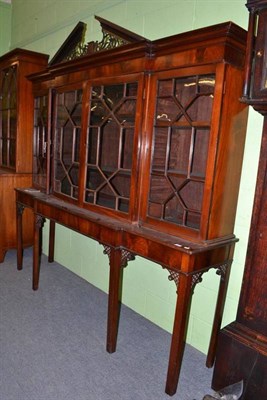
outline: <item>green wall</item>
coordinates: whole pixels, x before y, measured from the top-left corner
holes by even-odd
[[[9,3],[4,2],[0,1],[0,56],[8,51],[10,47],[11,35],[11,4]]]
[[[94,19],[94,15],[98,15],[150,39],[154,39],[201,27],[231,20],[245,28],[247,27],[248,15],[244,0],[83,0],[70,1],[65,0],[12,0],[12,27],[11,48],[22,47],[47,53],[53,55],[79,20],[87,23],[87,41],[101,39],[101,33],[97,23]],[[149,261],[138,258],[127,266],[124,272],[123,302],[127,305],[166,330],[171,331],[172,327],[176,297],[176,288],[173,282],[169,282],[167,271]],[[228,323],[235,319],[242,278],[253,198],[262,124],[262,117],[250,109],[247,138],[235,231],[240,240],[236,247],[235,258],[230,281],[223,323]],[[107,292],[109,267],[107,256],[103,255],[103,248],[98,244],[65,228],[57,226],[56,247],[56,260],[94,285]],[[187,342],[203,352],[207,351],[219,279],[215,272],[211,271],[203,276],[203,282],[197,285],[194,294],[187,338]],[[44,247],[47,252],[47,237],[48,231],[46,226],[44,234],[45,242]]]

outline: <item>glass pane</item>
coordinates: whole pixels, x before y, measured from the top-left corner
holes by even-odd
[[[157,170],[165,171],[165,166],[167,150],[168,138],[168,128],[163,128],[155,127],[154,134],[154,144],[153,148],[152,167],[152,171]]]
[[[132,126],[133,123],[135,119],[136,109],[136,102],[133,100],[126,100],[123,104],[118,107],[115,113],[116,118],[117,118],[120,123],[121,124],[125,126]]]
[[[15,167],[16,153],[16,141],[13,139],[11,139],[9,145],[10,146],[9,151],[9,166],[11,167]]]
[[[184,209],[183,205],[180,200],[177,196],[173,196],[166,204],[164,217],[164,219],[170,222],[181,224],[185,223],[184,222]]]
[[[189,166],[188,160],[190,160],[190,154],[192,150],[192,139],[191,137],[192,133],[192,129],[173,129],[170,138],[169,164],[168,167],[170,171],[175,170],[187,175],[188,169],[188,164]]]
[[[158,99],[157,104],[156,119],[161,122],[166,122],[175,121],[176,117],[180,114],[178,104],[175,103],[175,99],[172,97],[167,98],[163,97]]]
[[[131,177],[122,173],[117,173],[110,181],[110,183],[112,186],[117,195],[120,196],[124,197],[129,198],[130,194],[130,181]]]
[[[187,182],[179,192],[181,198],[186,209],[188,210],[192,210],[196,212],[200,212],[202,207],[203,190],[204,188],[203,182],[199,182],[193,181],[192,180]]]
[[[121,165],[120,165],[122,169],[129,169],[129,171],[132,167],[133,146],[134,138],[134,129],[124,129],[122,132],[122,144],[121,161]]]
[[[201,215],[196,213],[190,212],[188,212],[186,216],[186,225],[189,227],[196,229],[200,226],[200,219]]]
[[[87,169],[87,173],[86,188],[89,189],[93,191],[97,190],[100,186],[102,186],[104,182],[106,182],[105,178],[103,176],[99,170],[95,168],[92,167]]]
[[[108,109],[102,101],[98,100],[94,100],[91,102],[90,113],[91,117],[90,122],[91,126],[101,126],[106,120],[106,119],[109,114],[109,110]]]
[[[154,121],[153,148],[148,212],[149,216],[196,229],[200,227],[207,158],[209,146],[210,126],[213,103],[215,80],[215,75],[192,76],[159,80],[158,84],[156,109]]]
[[[107,185],[105,185],[102,189],[98,191],[97,196],[96,204],[101,206],[114,209],[116,206],[116,198],[113,192],[109,186]]]
[[[13,66],[1,72],[0,102],[0,119],[1,123],[0,130],[0,166],[2,166],[14,169],[16,165],[16,144],[17,114],[16,105],[17,101],[16,78],[16,72],[17,74],[16,66]]]
[[[132,82],[127,84],[126,85],[126,95],[127,97],[132,96],[136,97],[137,95],[138,86],[137,82]]]
[[[118,209],[119,211],[127,213],[129,210],[129,200],[125,199],[119,199]]]
[[[209,96],[203,96],[196,98],[190,105],[187,109],[187,114],[192,122],[197,121],[201,121],[204,123],[209,124],[210,122],[211,114],[211,110],[213,102],[213,98]]]
[[[98,135],[98,129],[94,128],[92,128],[89,130],[88,141],[88,164],[96,164],[97,162],[97,157]]]
[[[9,119],[9,115],[8,111],[2,111],[1,116],[2,114],[2,130],[1,134],[2,138],[8,138],[8,127]]]
[[[11,110],[10,113],[10,122],[9,120],[10,126],[10,138],[15,139],[16,139],[17,123],[17,115],[16,110]]]
[[[94,204],[124,212],[129,212],[132,160],[135,127],[137,92],[138,86],[137,82],[131,82],[112,85],[94,86],[91,90],[90,99],[90,114],[88,123],[87,150],[87,172],[84,198],[85,202]]]
[[[7,156],[8,152],[8,143],[6,139],[3,139],[2,142],[2,165],[4,166],[8,166],[8,160]]]
[[[152,174],[151,179],[150,194],[150,198],[151,202],[156,202],[162,204],[164,204],[171,195],[172,195],[173,191],[171,186],[165,176],[157,176]]]
[[[78,198],[79,173],[80,147],[81,124],[82,114],[82,89],[77,90],[73,90],[57,94],[56,99],[56,125],[54,141],[54,174],[55,178],[54,183],[54,189],[55,191],[76,199]]]
[[[72,126],[70,122],[68,121],[65,125],[64,127],[59,130],[62,143],[60,154],[60,157],[62,162],[67,169],[72,164],[73,146],[73,142],[75,131]]]
[[[43,96],[39,96],[34,99],[34,137],[33,160],[33,180],[35,184],[41,187],[46,188],[47,172],[47,146],[48,136],[47,138],[48,130],[48,94]]]
[[[113,109],[122,98],[123,98],[124,94],[124,89],[125,85],[119,84],[118,85],[114,85],[104,86],[103,89],[103,96],[102,98],[105,103],[108,107],[108,108]]]
[[[192,175],[198,176],[204,178],[206,173],[206,165],[208,153],[209,143],[209,137],[210,137],[209,133],[210,133],[208,129],[198,129],[195,131],[194,150],[192,165]]]
[[[99,164],[102,171],[108,176],[112,173],[117,170],[118,166],[119,155],[120,145],[120,136],[121,132],[120,127],[115,121],[110,120],[106,125],[102,127],[100,138],[99,153]]]

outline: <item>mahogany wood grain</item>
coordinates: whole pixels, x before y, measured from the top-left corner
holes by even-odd
[[[223,328],[220,332],[218,339],[218,344],[212,384],[213,388],[217,390],[242,380],[245,384],[241,400],[257,400],[266,398],[267,388],[267,281],[266,268],[267,246],[267,191],[266,187],[267,177],[267,113],[266,66],[267,38],[266,34],[267,12],[267,0],[248,0],[247,4],[250,14],[246,61],[246,77],[242,101],[253,106],[255,110],[261,113],[264,117],[261,148],[251,224],[243,279],[236,320]]]
[[[116,347],[118,330],[119,318],[121,302],[122,278],[123,271],[122,270],[123,267],[122,262],[122,250],[120,249],[111,248],[109,256],[110,264],[109,292],[108,309],[107,333],[106,348],[109,353],[112,353],[116,351]]]
[[[49,230],[49,244],[48,257],[48,261],[52,263],[54,260],[55,241],[55,237],[56,227],[54,221],[50,221]]]
[[[0,235],[0,262],[4,262],[5,255],[8,250],[13,249],[17,247],[16,234],[16,210],[15,201],[16,197],[14,189],[16,187],[29,187],[32,183],[32,179],[31,174],[26,174],[10,172],[0,170],[0,196],[1,212]],[[23,217],[25,222],[23,225],[23,247],[27,247],[32,245],[33,225],[33,219],[31,210],[27,209],[25,212]]]

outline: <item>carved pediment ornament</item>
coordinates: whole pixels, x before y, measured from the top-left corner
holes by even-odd
[[[49,63],[50,66],[66,61],[73,60],[83,56],[119,47],[131,43],[135,43],[145,39],[145,38],[108,21],[102,18],[95,16],[95,17],[100,23],[103,36],[101,41],[91,41],[85,44],[85,34],[87,26],[85,23],[81,22],[78,23],[54,56]]]

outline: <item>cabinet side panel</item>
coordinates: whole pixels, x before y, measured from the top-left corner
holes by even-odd
[[[224,97],[222,106],[221,121],[218,148],[219,148],[214,183],[212,204],[210,214],[208,234],[208,239],[225,236],[233,233],[239,188],[244,149],[248,111],[248,107],[239,101],[242,92],[243,84],[243,72],[228,64],[226,74]]]

